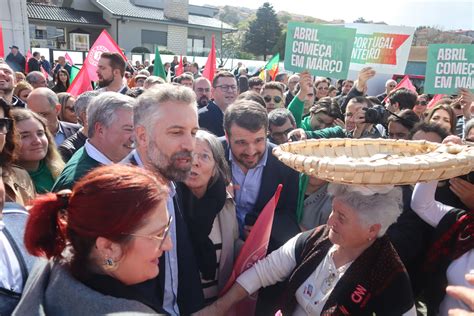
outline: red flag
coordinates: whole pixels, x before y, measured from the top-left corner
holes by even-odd
[[[208,56],[204,69],[202,73],[202,76],[206,78],[212,83],[216,70],[216,57],[215,42],[215,38],[213,33],[212,38],[212,40],[211,49]]]
[[[76,97],[84,92],[93,90],[89,76],[89,72],[85,63],[77,75],[74,79],[67,91]]]
[[[93,81],[97,81],[98,77],[96,71],[98,62],[102,53],[105,52],[116,52],[120,54],[124,58],[125,62],[128,61],[126,57],[118,46],[106,30],[103,30],[89,51],[84,64],[83,68],[87,68],[89,79]]]
[[[427,109],[431,109],[436,103],[444,97],[446,96],[443,94],[436,94],[436,96],[435,94],[429,103],[428,102]]]
[[[48,81],[49,79],[49,75],[43,67],[43,66],[40,65],[40,70],[43,74]]]
[[[175,68],[175,76],[179,76],[180,75],[184,72],[184,68],[182,60],[182,55],[180,55],[180,61],[178,66],[176,67]]]
[[[0,58],[4,58],[5,57],[4,48],[3,35],[3,31],[1,23],[0,24]]]
[[[232,273],[226,285],[220,294],[222,295],[229,290],[239,275],[254,265],[254,263],[266,256],[273,221],[274,213],[283,185],[279,184],[274,195],[267,203],[258,217],[256,222],[253,227],[240,252],[234,265]],[[256,294],[247,298],[239,303],[234,308],[235,315],[254,315],[257,298]]]
[[[29,69],[28,62],[30,59],[30,58],[34,58],[33,57],[30,50],[28,50],[27,53],[26,57],[25,61],[26,59],[25,68],[25,73],[27,74],[29,73]]]
[[[417,94],[416,88],[412,83],[407,74],[397,85],[391,92],[392,93],[397,90],[403,88],[405,88],[412,91]],[[383,101],[382,103],[385,103],[388,98],[388,94]]]
[[[71,57],[70,56],[67,52],[66,52],[64,56],[67,63],[71,64],[69,65],[74,65],[74,64]]]

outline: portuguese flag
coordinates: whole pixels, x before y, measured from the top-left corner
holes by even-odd
[[[278,74],[279,60],[279,53],[278,53],[272,57],[267,63],[262,71],[259,76],[262,80],[266,81],[265,78],[267,70],[273,82],[274,81],[277,74]]]
[[[160,77],[165,80],[166,80],[166,75],[159,51],[158,47],[156,47],[155,50],[154,66],[153,71],[153,75],[156,76]]]

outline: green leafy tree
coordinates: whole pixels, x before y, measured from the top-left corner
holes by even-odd
[[[276,14],[271,4],[266,1],[257,11],[255,19],[250,22],[248,30],[246,34],[243,46],[244,50],[258,56],[263,55],[265,61],[268,55],[273,55],[275,52],[275,48],[281,33],[281,28]]]

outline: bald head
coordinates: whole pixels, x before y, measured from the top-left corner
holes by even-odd
[[[31,71],[26,77],[26,81],[32,85],[34,89],[42,87],[47,87],[47,80],[45,76],[41,72],[37,71]]]
[[[202,107],[207,105],[210,99],[211,95],[211,84],[209,80],[207,78],[203,77],[198,77],[194,82],[193,87],[199,107]]]
[[[46,119],[48,124],[48,128],[54,136],[57,132],[58,128],[58,121],[57,117],[60,109],[59,101],[57,95],[51,90],[47,88],[37,88],[32,91],[29,95],[27,99],[28,108],[34,112],[42,116]]]

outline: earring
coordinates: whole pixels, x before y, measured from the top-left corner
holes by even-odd
[[[110,271],[117,269],[118,265],[112,258],[106,258],[103,265],[105,270]]]

